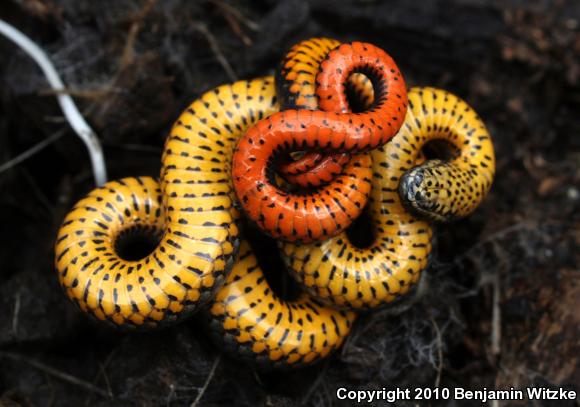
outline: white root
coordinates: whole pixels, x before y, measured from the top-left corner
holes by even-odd
[[[94,176],[97,186],[103,185],[107,179],[106,169],[101,145],[95,133],[82,116],[72,98],[67,94],[63,83],[54,66],[44,51],[28,37],[11,25],[0,19],[0,33],[15,43],[22,49],[39,65],[51,87],[54,91],[60,106],[67,120],[72,128],[85,144],[89,152]]]

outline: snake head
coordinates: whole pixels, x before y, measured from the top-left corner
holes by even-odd
[[[404,205],[411,211],[424,218],[438,222],[450,221],[457,218],[454,209],[456,205],[455,190],[458,186],[454,183],[453,170],[452,166],[445,162],[440,160],[429,160],[424,164],[407,171],[401,178],[399,185],[399,195]]]

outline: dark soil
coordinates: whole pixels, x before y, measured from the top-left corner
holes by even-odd
[[[298,372],[275,373],[259,371],[220,354],[195,318],[163,331],[136,334],[119,332],[91,321],[71,306],[59,287],[53,265],[53,242],[60,223],[72,204],[94,186],[86,149],[66,124],[42,74],[31,59],[0,37],[0,164],[53,136],[54,141],[30,158],[0,171],[0,406],[157,406],[189,406],[203,390],[199,405],[336,405],[336,387],[371,389],[402,387],[427,387],[506,388],[532,385],[565,386],[580,391],[580,138],[580,3],[576,1],[500,1],[468,0],[388,1],[251,1],[9,0],[0,4],[0,17],[20,28],[46,49],[73,95],[104,144],[110,179],[135,175],[157,175],[164,136],[181,110],[200,93],[224,82],[272,73],[287,47],[312,35],[373,42],[393,55],[411,85],[441,86],[465,98],[480,113],[495,140],[498,176],[486,201],[471,218],[437,228],[438,239],[424,294],[413,304],[362,318],[342,351],[326,362]],[[204,390],[212,366],[217,366]]]

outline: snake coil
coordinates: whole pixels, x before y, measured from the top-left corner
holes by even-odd
[[[276,89],[272,76],[216,87],[191,104],[176,121],[165,144],[159,183],[150,177],[125,178],[96,189],[79,201],[65,218],[56,241],[56,266],[60,281],[70,299],[85,312],[120,327],[155,327],[174,322],[205,306],[212,336],[237,355],[275,367],[298,366],[315,362],[339,348],[354,324],[357,310],[373,308],[391,302],[408,292],[427,265],[433,231],[427,219],[445,221],[468,215],[480,204],[492,184],[495,163],[492,143],[484,124],[464,101],[446,91],[430,88],[412,88],[407,96],[402,76],[388,55],[372,45],[362,43],[340,44],[333,39],[310,39],[293,47],[282,63]],[[287,240],[279,243],[285,264],[306,290],[294,301],[283,300],[272,290],[247,240],[240,233],[236,192],[245,213],[271,235]],[[367,200],[374,241],[366,248],[355,247],[344,230],[363,210]],[[450,160],[426,160],[421,149],[432,140],[443,140],[452,146]],[[131,258],[123,251],[123,244],[135,237],[146,238],[154,248],[148,255]],[[301,194],[281,189],[284,182],[309,189]],[[295,160],[283,155],[295,150],[307,152]],[[352,113],[350,102],[359,103],[362,113]],[[286,181],[278,181],[276,170]]]
[[[320,65],[320,72],[317,76],[317,93],[321,110],[285,110],[269,116],[247,131],[238,144],[233,159],[232,174],[235,190],[246,215],[270,235],[276,238],[306,243],[332,237],[344,229],[359,216],[367,200],[370,184],[368,177],[359,176],[350,183],[340,176],[314,192],[298,195],[282,190],[277,186],[268,170],[271,161],[278,153],[302,149],[321,149],[339,152],[362,152],[384,144],[396,134],[402,124],[407,109],[407,96],[404,80],[392,58],[382,50],[370,44],[355,42],[351,44],[343,44],[328,53],[327,57]],[[344,85],[353,72],[366,72],[375,84],[375,103],[372,108],[361,113],[350,113]],[[370,166],[369,157],[365,155],[352,157],[351,163],[354,169]]]

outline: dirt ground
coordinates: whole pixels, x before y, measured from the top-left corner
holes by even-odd
[[[59,224],[74,202],[94,187],[87,151],[67,125],[41,73],[33,62],[4,38],[0,42],[0,406],[104,406],[335,405],[337,387],[368,389],[411,387],[517,388],[531,385],[580,389],[580,137],[580,1],[425,0],[421,2],[364,0],[262,1],[6,0],[0,6],[0,17],[20,28],[45,48],[104,145],[110,179],[136,175],[157,175],[164,137],[181,110],[200,93],[228,81],[273,73],[283,53],[295,42],[315,35],[372,42],[393,54],[409,85],[431,85],[448,89],[469,101],[485,121],[495,142],[498,174],[489,197],[471,218],[438,227],[435,253],[426,277],[427,291],[413,304],[362,317],[342,351],[326,362],[300,371],[266,373],[228,358],[210,342],[197,318],[158,332],[123,333],[92,322],[71,306],[59,287],[53,265],[53,244]],[[21,162],[9,161],[48,139],[37,152]]]

